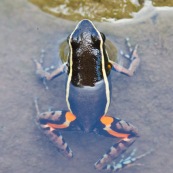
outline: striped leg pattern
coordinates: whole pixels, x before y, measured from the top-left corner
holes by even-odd
[[[72,151],[68,145],[63,138],[59,131],[61,129],[70,128],[71,124],[75,121],[76,118],[77,117],[70,112],[66,111],[50,111],[42,113],[39,112],[37,101],[35,99],[35,104],[37,112],[37,123],[44,133],[49,138],[51,142],[53,142],[60,152],[65,156],[69,158],[71,158],[73,155]]]
[[[124,121],[110,116],[105,115],[101,117],[100,122],[101,123],[98,123],[96,128],[97,128],[98,133],[106,136],[110,136],[121,139],[111,147],[106,154],[103,155],[95,164],[95,168],[99,170],[108,170],[117,171],[129,165],[135,161],[135,157],[132,158],[131,156],[123,160],[123,158],[119,163],[115,164],[109,164],[127,150],[127,148],[131,146],[135,141],[137,137],[139,137],[137,128],[135,127],[131,124]]]
[[[136,153],[136,149],[132,150],[132,151],[128,157],[124,158],[124,156],[122,157],[121,155],[122,159],[117,163],[113,161],[111,166],[111,164],[109,164],[104,167],[103,168],[103,169],[108,171],[117,172],[123,169],[124,168],[135,166],[140,166],[143,164],[137,163],[136,162],[136,161],[152,153],[154,151],[152,150],[151,150],[145,153],[138,156],[134,156]]]

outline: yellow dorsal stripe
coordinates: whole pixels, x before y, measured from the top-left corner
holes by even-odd
[[[103,41],[102,37],[100,33],[96,28],[94,25],[93,26],[97,32],[100,38],[100,42],[101,40],[100,44],[100,48],[102,61],[102,67],[103,79],[105,83],[106,97],[107,101],[104,114],[106,114],[107,113],[110,102],[110,95],[109,84],[105,68],[105,62],[103,50]],[[91,20],[90,22],[92,23]]]
[[[73,52],[71,44],[71,39],[73,34],[78,26],[81,22],[76,26],[76,27],[72,33],[71,34],[69,38],[69,42],[68,42],[70,50],[69,59],[69,64],[70,68],[69,66],[70,70],[69,68],[69,73],[67,81],[66,90],[66,100],[69,111],[72,112],[68,98],[69,98],[70,86],[70,84],[72,76],[72,69],[73,61],[72,60]]]

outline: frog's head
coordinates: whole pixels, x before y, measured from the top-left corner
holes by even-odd
[[[105,70],[106,74],[108,75],[110,71],[110,69],[108,63],[108,59],[104,43],[106,38],[105,38],[104,34],[100,33],[93,24],[90,20],[85,19],[78,23],[78,24],[75,29],[68,38],[69,48],[70,46],[69,61],[68,59],[69,65],[68,72],[71,77],[71,81],[73,85],[78,86],[94,86],[96,82],[97,82],[103,79],[103,71]]]

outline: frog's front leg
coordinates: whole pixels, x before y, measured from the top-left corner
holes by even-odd
[[[106,154],[103,155],[101,159],[98,160],[95,164],[95,168],[99,170],[105,169],[111,171],[109,170],[117,171],[129,165],[133,162],[134,159],[130,160],[132,158],[126,159],[125,159],[116,165],[111,165],[110,162],[114,160],[124,152],[125,152],[127,148],[133,144],[138,136],[138,131],[136,127],[135,127],[131,124],[124,121],[110,116],[105,115],[103,116],[102,116],[99,122],[96,126],[96,130],[98,133],[109,137],[109,136],[121,139],[111,147]]]
[[[35,101],[35,104],[37,112],[37,123],[44,133],[49,138],[51,142],[53,142],[60,152],[67,157],[71,158],[73,155],[72,151],[69,147],[68,145],[63,138],[59,131],[61,129],[70,129],[73,125],[77,117],[70,112],[68,111],[51,111],[40,113],[38,106],[37,99]]]
[[[50,80],[64,73],[66,68],[66,63],[62,64],[59,68],[57,68],[53,71],[51,73],[43,69],[43,67],[41,63],[36,60],[34,60],[34,61],[36,65],[36,74],[41,78],[46,78],[46,80]]]
[[[125,74],[129,76],[133,76],[133,75],[137,68],[140,62],[140,59],[139,59],[137,51],[138,45],[136,45],[133,49],[131,46],[128,39],[126,41],[129,52],[130,53],[126,55],[122,52],[121,54],[125,57],[131,61],[131,62],[128,69],[122,66],[117,63],[110,60],[109,61],[112,65],[113,69],[121,73]]]

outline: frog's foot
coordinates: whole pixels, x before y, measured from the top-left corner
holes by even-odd
[[[120,53],[122,56],[130,60],[130,64],[128,68],[126,68],[118,64],[117,63],[110,60],[110,62],[112,65],[113,69],[121,73],[125,74],[129,76],[133,76],[133,75],[137,68],[140,62],[140,59],[139,59],[137,51],[138,45],[135,45],[133,49],[129,41],[129,38],[126,38],[126,43],[128,50],[128,51],[130,53],[126,54],[121,50]]]
[[[104,167],[103,166],[103,170],[111,171],[113,172],[117,172],[123,169],[124,168],[128,168],[134,166],[142,166],[142,164],[138,163],[136,163],[136,161],[150,154],[152,154],[150,153],[154,150],[151,150],[145,153],[135,157],[136,149],[132,150],[132,151],[128,157],[124,158],[124,156],[122,156],[121,160],[117,163],[113,161],[112,164],[109,164]]]
[[[95,168],[99,170],[100,170],[104,169],[108,167],[109,169],[109,163],[116,159],[123,153],[127,150],[127,148],[131,146],[135,141],[138,136],[138,131],[136,127],[135,127],[131,124],[119,119],[105,115],[103,116],[102,116],[96,127],[98,133],[107,136],[112,136],[116,138],[120,138],[120,140],[111,147],[106,154],[103,155],[101,159],[98,160],[95,164]],[[125,162],[121,163],[124,165]]]
[[[127,54],[123,52],[125,51],[121,50],[120,53],[123,57],[124,57],[130,60],[131,61],[133,61],[136,57],[138,45],[135,45],[133,48],[130,42],[130,40],[131,39],[127,38],[125,40],[126,45],[128,49],[128,53]]]
[[[70,112],[66,111],[50,111],[42,113],[40,113],[37,102],[37,100],[35,100],[35,105],[37,113],[37,123],[41,129],[43,129],[44,134],[49,137],[50,141],[53,142],[58,149],[61,153],[69,158],[71,158],[73,155],[72,151],[68,145],[63,138],[59,131],[61,129],[68,129],[74,122],[76,118],[77,117]]]

